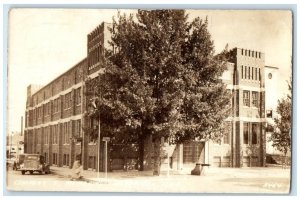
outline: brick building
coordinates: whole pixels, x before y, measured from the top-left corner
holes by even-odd
[[[26,153],[39,153],[45,156],[47,161],[52,165],[63,167],[70,167],[77,155],[81,155],[84,169],[97,170],[98,152],[98,142],[91,139],[87,134],[83,134],[83,127],[88,127],[97,131],[99,123],[86,115],[88,99],[85,94],[86,86],[86,79],[92,80],[98,77],[104,67],[103,64],[104,48],[109,48],[108,41],[110,34],[107,28],[109,24],[103,23],[87,35],[87,56],[73,67],[43,87],[36,88],[31,84],[27,89],[27,96],[24,140]],[[218,167],[264,166],[265,160],[265,135],[264,130],[265,116],[264,53],[236,48],[231,51],[232,56],[227,69],[222,78],[233,94],[232,103],[232,115],[227,120],[232,131],[226,133],[223,139],[218,143],[199,141],[188,142],[180,145],[165,145],[165,149],[169,156],[162,162],[162,169],[168,165],[173,169],[178,170],[193,167],[196,162],[206,162]],[[136,152],[132,152],[130,157],[125,157],[117,153],[109,154],[109,169],[123,169],[125,165],[136,163],[137,157]],[[152,168],[152,150],[153,146],[151,137],[145,139],[144,157],[146,170]],[[102,172],[104,168],[104,142],[100,142],[100,149],[99,167]]]
[[[226,134],[219,144],[209,142],[209,146],[211,154],[207,156],[208,162],[212,163],[215,166],[222,167],[233,166],[231,167],[254,166],[265,166],[265,148],[266,143],[265,138],[265,75],[265,57],[264,53],[250,50],[236,48],[231,51],[231,57],[227,73],[226,71],[222,78],[227,85],[227,88],[231,90],[233,95],[232,102],[232,111],[231,116],[227,119],[232,131]]]

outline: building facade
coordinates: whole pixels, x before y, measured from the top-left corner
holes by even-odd
[[[224,73],[222,79],[227,85],[227,89],[232,90],[232,110],[231,115],[227,120],[231,129],[231,132],[225,133],[223,139],[218,143],[209,142],[208,146],[209,146],[211,154],[207,156],[208,162],[217,167],[222,167],[265,166],[265,153],[266,149],[265,132],[266,121],[265,116],[265,57],[264,53],[245,49],[235,48],[230,51],[230,61],[227,72]]]
[[[83,131],[88,128],[97,131],[99,127],[99,122],[87,116],[88,107],[86,80],[97,79],[105,67],[103,63],[104,49],[109,47],[108,40],[110,36],[107,23],[102,23],[87,36],[87,56],[77,64],[45,86],[37,88],[30,84],[27,89],[27,96],[24,138],[25,146],[25,153],[39,153],[45,156],[47,162],[52,165],[62,167],[71,167],[76,157],[81,156],[84,170],[104,170],[104,143],[101,136],[100,148],[97,142]],[[228,70],[223,74],[222,78],[233,95],[232,102],[232,115],[226,120],[231,131],[224,133],[224,138],[218,143],[207,141],[196,141],[175,145],[164,144],[168,156],[162,161],[162,168],[170,167],[175,170],[193,167],[198,162],[211,164],[218,167],[264,166],[265,162],[265,86],[264,70],[265,66],[264,53],[236,48],[231,51],[231,59],[228,65]],[[126,155],[117,152],[120,146],[114,146],[108,155],[109,164],[108,169],[113,170],[136,167],[137,159],[137,152],[131,152]],[[152,168],[153,150],[152,138],[145,138],[144,161],[145,170]]]

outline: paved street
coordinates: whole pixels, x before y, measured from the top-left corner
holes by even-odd
[[[108,178],[106,181],[102,172],[100,175],[100,179],[97,181],[95,172],[85,173],[85,178],[91,181],[70,181],[68,177],[69,169],[64,169],[56,168],[51,175],[27,174],[22,176],[20,171],[8,171],[8,190],[39,191],[76,191],[127,192],[153,192],[190,193],[287,193],[289,190],[289,182],[290,170],[286,169],[271,167],[273,168],[211,168],[207,170],[205,176],[190,176],[187,171],[182,174],[172,174],[168,177],[165,172],[160,177],[155,177],[139,172],[114,172],[108,174]]]

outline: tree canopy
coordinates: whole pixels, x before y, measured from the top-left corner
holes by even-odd
[[[292,85],[291,81],[288,85],[288,86],[290,93],[284,98],[278,101],[277,110],[279,117],[275,119],[275,128],[273,134],[272,132],[271,141],[273,142],[273,146],[275,147],[286,155],[287,153],[291,148],[291,139],[292,119],[292,98],[291,93],[292,89]]]
[[[187,140],[214,139],[221,138],[224,127],[224,121],[230,113],[230,95],[220,78],[226,67],[226,60],[224,56],[215,56],[214,45],[208,30],[208,21],[198,18],[190,19],[184,10],[139,10],[137,14],[128,16],[119,14],[116,20],[114,19],[110,29],[111,35],[110,44],[113,48],[107,50],[105,57],[105,72],[100,78],[98,84],[101,94],[97,103],[101,118],[101,122],[118,141],[126,142],[143,140],[146,135],[151,135],[154,141],[155,167],[159,164],[160,149],[162,136],[174,143],[179,143]]]

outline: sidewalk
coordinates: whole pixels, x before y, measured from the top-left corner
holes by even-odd
[[[276,167],[228,168],[218,168],[210,167],[206,169],[205,173],[198,176],[194,176],[190,174],[190,169],[179,171],[170,171],[170,175],[168,177],[166,171],[162,171],[160,176],[153,176],[151,171],[119,171],[109,172],[105,180],[105,173],[101,172],[99,174],[99,178],[97,177],[98,173],[93,171],[84,170],[82,174],[85,180],[81,181],[71,181],[68,177],[71,173],[72,170],[68,168],[58,167],[51,166],[50,168],[52,173],[61,176],[64,180],[60,179],[65,185],[55,185],[51,188],[55,191],[74,191],[117,192],[148,192],[191,193],[275,193],[288,193],[290,186],[290,170]]]
[[[153,176],[153,172],[152,170],[148,171],[128,170],[130,171],[118,170],[114,170],[113,172],[109,172],[107,173],[107,177],[112,180],[133,179],[153,178],[157,178],[159,176]],[[160,178],[165,178],[171,176],[177,176],[175,177],[184,176],[192,176],[191,173],[191,169],[178,170],[174,170],[170,169],[168,175],[168,170],[164,169],[160,171]],[[105,172],[99,172],[87,170],[83,170],[82,174],[83,178],[89,181],[93,181],[98,180],[105,179]],[[60,167],[50,166],[51,173],[66,177],[66,178],[71,177],[72,171],[72,169],[65,167]],[[201,172],[201,176],[214,176],[218,175],[218,174],[222,168],[215,169],[210,167],[211,168],[206,168]],[[227,169],[226,171],[231,168],[226,168]]]
[[[153,171],[143,171],[133,170],[127,171],[120,170],[116,171],[110,172],[107,173],[107,177],[110,179],[139,178],[146,178],[153,177]],[[105,177],[105,172],[99,172],[99,173],[95,171],[83,170],[82,175],[84,178],[85,179],[93,181],[99,178],[100,179],[104,179]],[[66,177],[70,177],[73,170],[65,167],[58,167],[52,166],[50,167],[51,173]],[[163,171],[161,174],[162,176],[166,176],[167,174],[168,173]]]

